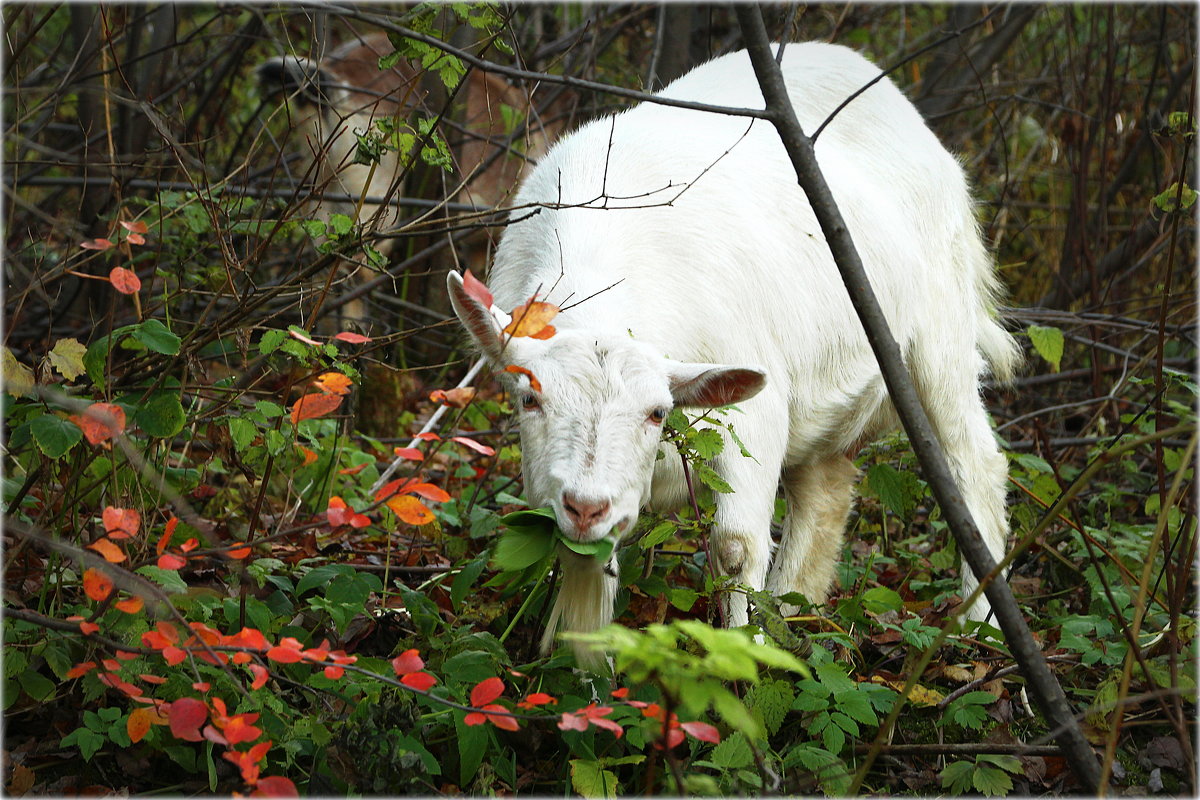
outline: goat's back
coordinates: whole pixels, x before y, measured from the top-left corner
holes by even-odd
[[[736,362],[754,353],[777,376],[800,377],[838,357],[851,361],[871,357],[822,234],[774,128],[768,122],[646,103],[615,116],[593,121],[559,142],[530,174],[514,203],[552,206],[508,228],[499,247],[490,281],[498,304],[511,308],[539,289],[565,305],[601,293],[561,315],[562,324],[632,334],[676,358]],[[989,359],[1003,362],[1012,344],[988,315],[994,283],[990,261],[981,243],[963,170],[925,125],[916,108],[885,78],[844,107],[817,139],[816,154],[901,346],[919,335],[932,335],[974,350],[976,341]],[[810,134],[847,98],[879,75],[879,69],[846,47],[815,43],[788,45],[782,66],[800,124]],[[726,106],[763,107],[762,95],[745,52],[717,58],[667,86],[664,96]]]

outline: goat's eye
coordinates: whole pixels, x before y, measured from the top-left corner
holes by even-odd
[[[662,425],[668,414],[668,410],[660,407],[652,410],[647,417],[647,421],[655,425]]]
[[[527,393],[521,396],[521,406],[524,411],[534,411],[540,409],[541,405],[539,399],[535,393]]]

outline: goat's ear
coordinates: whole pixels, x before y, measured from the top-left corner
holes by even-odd
[[[669,379],[671,392],[676,405],[688,407],[717,407],[741,402],[755,396],[766,384],[766,373],[757,367],[734,367],[709,364],[683,363],[672,363]]]
[[[335,83],[335,79],[315,62],[307,58],[295,56],[281,56],[270,58],[260,64],[255,70],[262,92],[268,96],[281,92],[290,98],[299,91],[299,101],[317,104],[327,103],[328,87]]]
[[[466,292],[461,275],[452,269],[447,276],[447,288],[452,305],[457,316],[483,354],[494,362],[498,361],[503,344],[502,329],[488,307]]]

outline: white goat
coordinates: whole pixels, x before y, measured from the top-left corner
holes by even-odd
[[[518,405],[526,494],[532,504],[553,506],[563,533],[581,542],[630,532],[641,507],[678,508],[687,498],[678,457],[656,459],[663,416],[674,405],[699,408],[738,403],[734,426],[753,458],[728,445],[713,465],[735,492],[718,496],[713,538],[715,567],[748,586],[824,600],[833,580],[857,473],[849,457],[898,424],[877,366],[817,223],[771,124],[648,103],[586,125],[554,146],[522,185],[514,203],[542,205],[542,211],[506,229],[489,278],[496,304],[490,309],[467,294],[453,271],[447,281],[456,312],[484,354],[497,365],[518,364],[540,380],[540,393],[519,373],[500,375]],[[1006,548],[1005,462],[991,431],[978,384],[988,367],[1001,379],[1012,374],[1019,350],[990,313],[998,286],[976,222],[964,173],[901,92],[885,79],[841,110],[819,138],[815,150],[967,502],[995,559]],[[782,67],[801,126],[811,134],[840,103],[879,74],[879,69],[846,47],[809,42],[787,46]],[[559,548],[565,574],[542,647],[551,645],[557,628],[587,632],[610,622],[616,583],[613,567]],[[763,106],[749,57],[741,51],[713,60],[666,87],[667,97],[731,106]],[[502,335],[495,311],[516,307],[536,292],[563,307],[554,337],[543,341]],[[773,564],[770,524],[780,480],[789,510]],[[727,601],[729,625],[748,622],[746,595],[734,592]],[[972,592],[976,580],[963,564],[963,592]]]

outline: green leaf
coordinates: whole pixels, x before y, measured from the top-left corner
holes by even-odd
[[[941,771],[940,775],[942,787],[955,794],[963,794],[970,790],[972,785],[972,777],[976,767],[972,762],[964,761],[957,761],[949,764]]]
[[[1036,352],[1046,361],[1050,364],[1054,372],[1059,372],[1064,349],[1064,338],[1062,332],[1059,328],[1033,325],[1027,327],[1027,333]]]
[[[615,797],[619,787],[615,774],[603,768],[601,762],[593,760],[577,759],[571,759],[570,764],[571,780],[572,786],[579,795],[588,798],[602,798]]]
[[[874,614],[881,614],[903,608],[903,600],[899,594],[890,588],[880,586],[867,590],[863,595],[863,605],[868,612]]]
[[[989,797],[1006,795],[1012,790],[1013,786],[1011,779],[1005,771],[991,767],[979,766],[977,763],[972,779],[972,784],[976,790]]]
[[[185,413],[177,393],[164,391],[154,393],[149,399],[137,408],[134,414],[134,421],[150,436],[161,438],[171,438],[182,430],[186,421]]]
[[[170,331],[160,320],[151,318],[146,320],[132,328],[131,332],[134,338],[150,350],[167,355],[176,355],[179,351],[181,343],[180,338]]]
[[[718,430],[709,428],[695,431],[694,435],[689,438],[689,442],[699,458],[705,460],[711,459],[722,452],[724,445],[723,438]]]
[[[288,337],[287,333],[282,330],[275,329],[266,331],[262,336],[259,343],[259,352],[263,355],[267,355],[277,350]]]
[[[455,725],[457,736],[460,761],[460,771],[459,782],[461,786],[468,786],[475,776],[487,750],[488,735],[487,726],[466,726],[462,719],[466,714],[456,714]]]
[[[708,757],[709,761],[718,766],[727,769],[732,769],[750,766],[753,762],[753,755],[745,735],[740,732],[734,732],[714,747]]]
[[[80,442],[83,436],[83,432],[76,424],[54,414],[46,413],[31,420],[30,429],[34,439],[40,449],[48,458],[58,459]]]
[[[816,667],[815,672],[818,680],[835,695],[854,691],[857,687],[856,682],[848,676],[844,668],[839,663],[831,662]]]
[[[1181,191],[1179,182],[1175,182],[1163,192],[1153,198],[1153,203],[1164,212],[1171,212],[1177,210],[1177,203],[1179,208],[1186,209],[1190,208],[1196,201],[1197,192],[1184,183]]]
[[[353,228],[354,222],[349,216],[339,213],[331,214],[327,229],[337,236],[344,236],[349,233]]]
[[[94,731],[82,726],[61,739],[60,746],[76,745],[86,761],[89,761],[104,744],[107,739],[101,734]]]
[[[902,472],[885,463],[880,463],[872,466],[867,472],[865,483],[868,493],[878,498],[885,507],[902,519],[908,520],[916,506],[917,500],[921,492],[920,481],[912,472]]]
[[[511,527],[500,536],[493,551],[491,561],[495,569],[503,571],[515,571],[524,569],[548,557],[553,551],[554,536],[551,532],[543,528],[531,526],[527,527]]]
[[[450,592],[452,607],[459,610],[467,593],[474,584],[487,563],[485,558],[477,558],[461,568],[453,581]]]
[[[164,588],[168,594],[185,593],[188,589],[187,584],[179,574],[177,570],[165,570],[153,565],[146,565],[137,569],[136,573],[148,578]]]
[[[257,433],[257,429],[253,422],[243,417],[230,417],[227,422],[230,435],[236,450],[240,453],[248,447],[255,437]]]
[[[18,680],[22,688],[29,696],[38,701],[43,701],[52,696],[56,688],[55,683],[35,670],[28,669],[18,675]]]
[[[718,473],[706,464],[694,464],[694,470],[700,481],[714,491],[721,493],[732,493],[733,489]]]
[[[305,574],[298,583],[295,592],[297,598],[309,590],[321,586],[326,586],[332,584],[336,578],[345,577],[352,577],[353,568],[348,565],[339,564],[317,566]]]
[[[677,524],[671,520],[667,520],[656,525],[644,536],[639,540],[638,544],[643,550],[647,550],[668,540],[675,532],[678,528]]]
[[[848,692],[841,692],[834,695],[834,701],[838,710],[858,722],[868,725],[878,725],[878,718],[866,692],[859,691],[856,684],[856,689]]]
[[[793,687],[789,682],[775,679],[768,679],[750,688],[746,695],[746,703],[754,714],[761,719],[769,736],[778,732],[788,712],[792,706],[795,694]]]
[[[791,768],[799,764],[814,774],[820,782],[827,796],[841,796],[847,793],[852,776],[844,762],[834,754],[812,744],[799,744],[784,757],[784,766]]]
[[[612,538],[606,537],[589,542],[578,542],[564,536],[561,532],[557,532],[557,540],[571,550],[581,555],[591,556],[606,561],[616,545]]]

